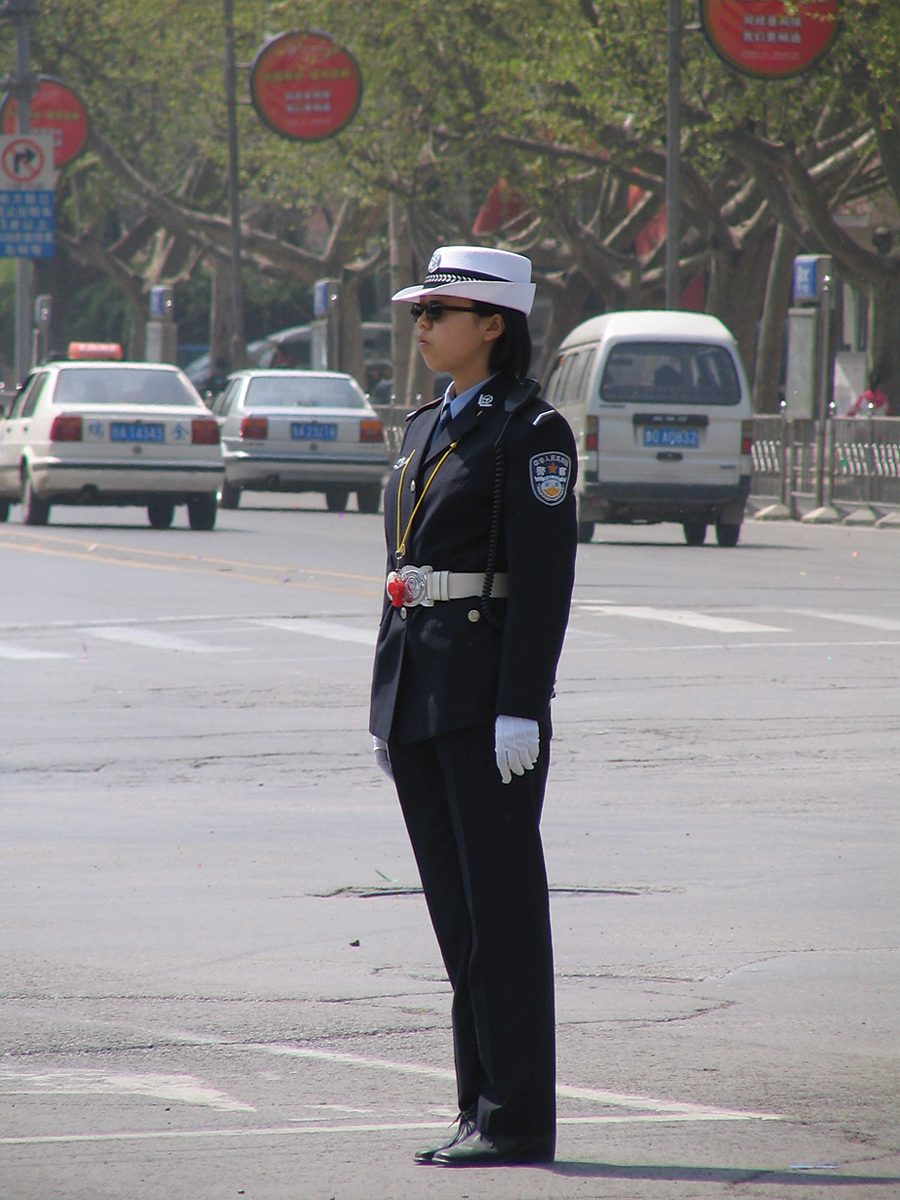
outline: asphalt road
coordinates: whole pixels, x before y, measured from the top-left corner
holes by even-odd
[[[441,1136],[454,1113],[449,997],[394,794],[372,764],[365,712],[383,563],[380,517],[328,514],[318,500],[246,500],[210,533],[149,530],[141,510],[54,510],[49,528],[0,525],[0,1195],[23,1200],[169,1197],[328,1200],[615,1198],[900,1196],[898,803],[900,799],[900,533],[747,522],[737,550],[685,547],[679,527],[598,528],[594,544],[579,548],[577,589],[554,710],[556,737],[543,827],[553,903],[559,1027],[559,1145],[555,1167],[461,1172],[413,1165],[412,1150]]]

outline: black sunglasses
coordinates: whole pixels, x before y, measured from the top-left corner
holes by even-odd
[[[423,314],[433,323],[441,319],[445,312],[476,312],[475,307],[462,307],[449,305],[439,301],[430,301],[425,304],[413,303],[410,308],[412,317],[416,322]]]

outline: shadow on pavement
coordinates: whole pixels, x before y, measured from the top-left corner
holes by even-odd
[[[712,1167],[657,1164],[616,1164],[597,1162],[557,1161],[549,1168],[556,1174],[572,1177],[695,1182],[718,1182],[734,1184],[765,1183],[776,1185],[832,1186],[839,1187],[867,1185],[900,1185],[900,1176],[847,1175],[819,1170],[777,1170],[761,1168]]]

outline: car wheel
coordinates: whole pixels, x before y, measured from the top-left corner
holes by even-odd
[[[336,513],[344,512],[346,508],[349,496],[349,489],[345,488],[332,486],[325,489],[325,498],[328,511]]]
[[[379,512],[381,497],[381,483],[369,483],[371,484],[360,485],[356,490],[358,508],[361,513],[372,514]]]
[[[239,505],[241,493],[240,488],[225,481],[222,486],[221,497],[219,503],[223,509],[232,510],[237,509]]]
[[[0,523],[7,521],[9,514],[10,502],[6,499],[0,499]]]
[[[203,495],[188,501],[188,514],[190,529],[197,531],[208,531],[213,529],[215,524],[217,511],[217,500],[215,495]]]
[[[167,529],[171,526],[174,515],[174,503],[167,501],[156,500],[149,503],[147,507],[148,517],[151,527],[162,530]]]
[[[732,548],[738,544],[741,528],[740,524],[732,524],[716,523],[716,536],[719,547]]]
[[[699,546],[703,544],[705,540],[707,531],[707,524],[701,521],[695,520],[683,522],[683,530],[686,543],[690,546]]]
[[[26,469],[24,478],[22,502],[23,508],[23,522],[29,525],[47,525],[49,518],[51,504],[36,495],[30,472]]]
[[[579,520],[577,526],[577,539],[578,543],[589,543],[592,541],[595,524],[594,522],[584,522]]]

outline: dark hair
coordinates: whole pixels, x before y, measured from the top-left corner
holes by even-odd
[[[521,311],[495,305],[481,301],[473,301],[473,309],[480,316],[484,317],[499,313],[504,320],[504,332],[492,344],[488,364],[491,371],[518,379],[526,376],[530,366],[532,355],[532,344],[526,315]]]

